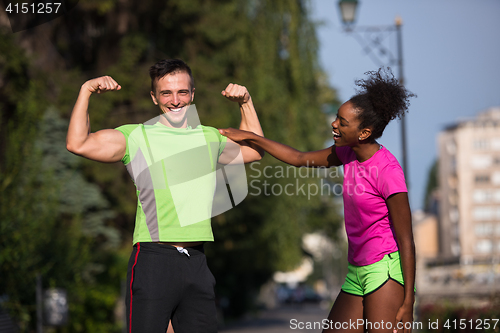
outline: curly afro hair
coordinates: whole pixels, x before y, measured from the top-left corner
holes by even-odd
[[[408,109],[410,97],[416,97],[416,95],[410,92],[397,81],[389,67],[386,69],[382,67],[377,71],[369,71],[364,74],[370,76],[366,79],[360,79],[355,81],[356,86],[362,88],[355,91],[358,93],[349,100],[353,105],[361,122],[358,129],[369,128],[372,130],[371,139],[376,139],[382,136],[384,129],[390,121],[396,118],[401,118]]]

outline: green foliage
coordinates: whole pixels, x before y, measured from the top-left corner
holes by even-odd
[[[67,121],[62,120],[54,108],[47,109],[45,80],[35,74],[26,80],[27,73],[34,72],[30,67],[29,61],[9,36],[0,35],[4,67],[2,78],[4,82],[0,92],[11,97],[11,102],[7,99],[2,101],[2,134],[4,141],[0,174],[2,189],[0,194],[0,295],[7,297],[2,306],[9,309],[23,331],[29,331],[35,325],[35,280],[37,274],[42,274],[43,288],[54,287],[65,288],[69,294],[71,324],[67,329],[78,332],[97,331],[108,332],[119,331],[119,326],[115,323],[113,310],[120,291],[120,282],[125,272],[111,274],[105,264],[118,255],[115,250],[121,243],[120,234],[105,224],[114,214],[98,188],[84,179],[80,170],[81,160],[65,150],[65,135],[67,128]],[[10,81],[10,75],[24,73],[25,81],[15,78]],[[126,267],[126,262],[121,261],[119,266]],[[104,282],[99,276],[106,272]],[[18,96],[17,103],[13,104],[16,100],[11,96]],[[90,324],[83,324],[90,318]]]
[[[82,1],[81,6],[87,10],[95,10],[101,15],[112,11],[115,7],[118,1],[116,0],[84,0],[86,1]]]
[[[425,193],[424,202],[424,210],[427,212],[431,211],[432,207],[432,201],[434,194],[434,193],[439,186],[438,179],[438,160],[436,160],[431,167],[429,171],[428,176]]]

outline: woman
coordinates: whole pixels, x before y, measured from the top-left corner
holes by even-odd
[[[301,152],[287,146],[259,136],[254,133],[232,129],[221,129],[220,133],[235,141],[245,140],[259,146],[281,161],[296,166],[330,167],[344,165],[343,195],[345,224],[348,237],[348,274],[340,292],[331,310],[323,332],[396,332],[410,332],[413,316],[415,269],[415,253],[408,196],[403,171],[395,157],[377,141],[390,121],[403,115],[410,105],[408,99],[414,95],[401,86],[389,70],[380,69],[376,72],[368,72],[368,79],[356,81],[356,85],[361,88],[353,97],[339,108],[337,117],[332,124],[335,145],[325,149],[311,152]]]

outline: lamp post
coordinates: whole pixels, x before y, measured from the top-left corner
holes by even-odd
[[[362,46],[364,50],[378,66],[398,66],[398,81],[404,85],[402,44],[402,36],[401,31],[402,21],[400,17],[396,17],[394,25],[384,26],[376,26],[354,27],[358,2],[358,0],[339,0],[339,5],[342,17],[342,21],[344,25],[344,31],[354,36]],[[407,184],[409,188],[406,142],[406,135],[405,114],[401,118],[402,161],[402,166]],[[394,32],[396,33],[396,54],[384,45],[384,40]],[[378,51],[377,55],[374,51]]]

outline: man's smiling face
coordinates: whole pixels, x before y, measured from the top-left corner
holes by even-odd
[[[151,92],[151,96],[154,103],[159,106],[165,116],[166,122],[162,121],[162,123],[169,127],[182,128],[187,127],[187,110],[194,98],[194,88],[191,87],[191,82],[189,74],[185,72],[176,72],[174,73],[168,74],[156,81],[155,88],[156,92]]]

